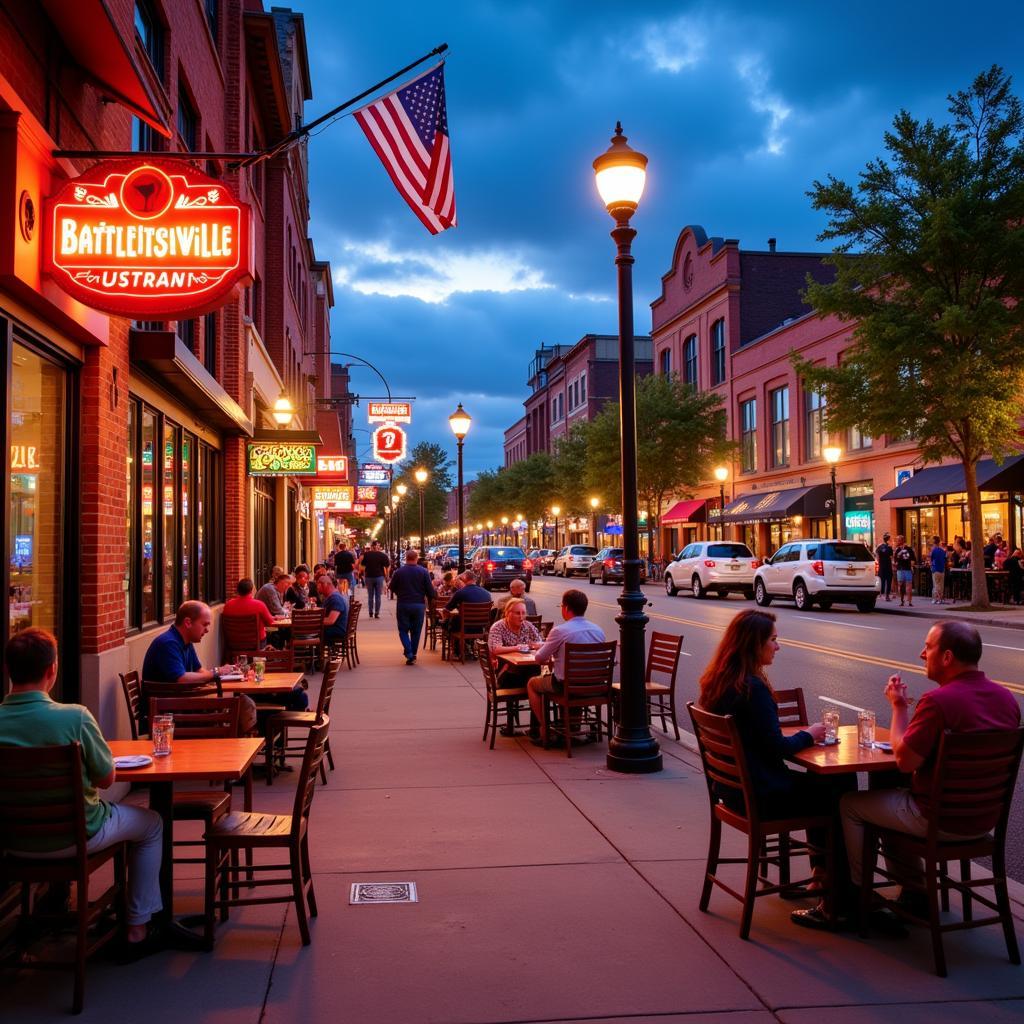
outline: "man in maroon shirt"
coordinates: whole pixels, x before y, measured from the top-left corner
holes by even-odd
[[[860,885],[864,823],[869,822],[917,836],[926,835],[930,813],[929,798],[940,738],[946,729],[954,733],[1017,729],[1020,724],[1020,710],[1015,697],[1004,687],[988,679],[978,666],[982,652],[982,640],[974,625],[948,619],[930,628],[921,655],[928,677],[939,685],[920,697],[915,715],[908,725],[907,689],[898,674],[890,677],[884,693],[892,706],[890,738],[899,771],[912,774],[911,789],[876,790],[846,794],[841,803],[842,822],[853,884]],[[962,819],[963,832],[954,836],[940,833],[940,839],[983,836],[995,824],[987,820]],[[896,864],[889,862],[890,870],[899,870]]]
[[[258,622],[258,636],[261,648],[264,644],[266,637],[265,626],[274,624],[274,619],[265,603],[253,597],[254,581],[248,578],[243,578],[238,583],[236,589],[236,596],[228,600],[225,604],[222,612],[223,616],[257,616]]]

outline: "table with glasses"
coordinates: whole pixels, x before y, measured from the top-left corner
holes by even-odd
[[[304,672],[271,672],[267,671],[261,682],[245,680],[235,680],[228,678],[222,678],[221,688],[224,695],[246,695],[252,697],[260,695],[277,695],[289,693],[304,679]]]
[[[171,944],[188,948],[200,948],[203,940],[193,932],[175,925],[173,915],[173,783],[183,781],[218,783],[232,782],[243,777],[253,763],[263,744],[262,738],[242,737],[233,738],[173,740],[171,754],[153,758],[151,764],[135,768],[116,768],[115,781],[147,785],[150,791],[150,807],[158,812],[163,820],[162,853],[160,884],[163,907],[158,919],[166,926]],[[153,743],[150,739],[110,741],[109,745],[114,757],[153,754]]]
[[[876,726],[875,733],[876,744],[873,748],[861,747],[858,743],[858,730],[856,725],[839,726],[837,733],[839,742],[833,745],[815,744],[791,755],[788,760],[815,774],[830,775],[861,772],[876,773],[898,771],[895,755],[889,750],[879,749],[877,742],[888,743],[890,730]],[[805,728],[800,726],[782,727],[784,735],[790,736]]]

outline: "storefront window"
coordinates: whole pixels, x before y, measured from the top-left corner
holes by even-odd
[[[192,460],[195,444],[191,436],[183,431],[181,443],[181,505],[180,509],[181,527],[181,558],[182,602],[194,598],[191,587],[192,576],[192,566],[190,562],[190,555],[193,548],[191,541],[192,518],[190,512]]]
[[[24,347],[14,343],[12,354],[9,469],[10,499],[8,540],[10,635],[30,626],[43,627],[61,637],[61,581],[63,577],[62,527],[65,420],[65,371]]]
[[[175,529],[176,453],[176,428],[169,423],[165,423],[163,437],[162,485],[163,543],[163,616],[168,616],[176,610],[175,593],[175,567],[178,561],[178,539]]]
[[[132,603],[136,585],[134,559],[133,561],[135,515],[133,479],[138,460],[137,441],[137,408],[135,403],[129,403],[128,416],[128,429],[126,449],[126,491],[125,572],[125,622],[126,628],[130,628],[132,621]]]
[[[141,507],[142,577],[142,624],[157,620],[154,558],[156,549],[155,543],[154,495],[156,436],[156,416],[150,409],[144,409],[142,416],[142,471],[141,475],[142,497]]]

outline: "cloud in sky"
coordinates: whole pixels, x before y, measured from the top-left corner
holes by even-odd
[[[648,304],[658,295],[679,231],[690,222],[756,250],[776,236],[781,250],[816,250],[823,223],[804,195],[814,179],[832,173],[850,180],[883,149],[882,135],[901,106],[922,117],[945,118],[946,97],[995,61],[1016,75],[1018,92],[1024,91],[1024,60],[1019,33],[992,29],[1019,25],[1018,3],[993,0],[982,17],[957,17],[955,35],[931,2],[847,5],[768,5],[750,0],[717,3],[650,0],[553,3],[536,0],[444,0],[438,4],[393,0],[386,8],[321,0],[293,0],[305,18],[314,100],[306,106],[309,120],[446,40],[450,45],[446,79],[459,227],[430,237],[407,208],[352,119],[343,118],[310,140],[311,232],[318,258],[330,261],[336,283],[332,333],[335,350],[362,354],[382,369],[394,393],[417,396],[411,438],[451,445],[447,416],[461,400],[475,417],[465,456],[468,474],[502,463],[502,432],[522,414],[528,364],[539,344],[573,343],[587,333],[616,333],[614,247],[607,234],[612,226],[595,193],[590,161],[605,149],[617,119],[633,144],[650,156],[648,187],[634,223],[636,330],[650,331]],[[353,367],[353,389],[374,396],[381,387],[370,372]]]

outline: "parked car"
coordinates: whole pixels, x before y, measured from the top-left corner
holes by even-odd
[[[593,584],[597,578],[604,586],[609,582],[622,582],[624,578],[623,560],[624,554],[622,547],[606,547],[599,551],[588,568],[588,583]],[[641,561],[640,574],[641,581],[646,580],[647,576],[646,562]]]
[[[488,590],[497,587],[508,587],[513,580],[522,579],[528,592],[532,584],[533,564],[522,549],[517,547],[484,546],[476,549],[472,563],[472,568],[478,578],[480,585]]]
[[[554,560],[553,570],[556,575],[560,575],[566,578],[573,575],[585,575],[594,559],[597,553],[597,548],[586,545],[569,545],[560,550]]]
[[[441,549],[440,556],[440,567],[443,571],[458,569],[458,552],[459,550],[457,546],[451,546]]]
[[[667,595],[674,596],[681,589],[688,588],[694,597],[700,599],[713,592],[724,598],[730,592],[742,593],[748,600],[754,598],[754,573],[760,563],[744,543],[725,541],[701,541],[686,546],[665,569],[664,582]]]
[[[556,553],[553,549],[541,549],[532,549],[527,555],[533,562],[534,568],[534,572],[539,575],[546,575],[553,572],[553,564]]]
[[[799,610],[805,610],[816,604],[825,611],[835,602],[852,603],[863,613],[874,609],[880,587],[874,556],[863,543],[820,539],[804,539],[789,542],[781,547],[756,570],[754,583],[755,599],[760,606],[768,606],[774,598],[792,599]]]

